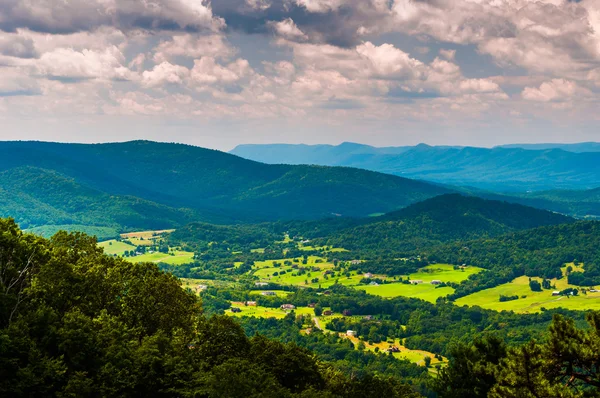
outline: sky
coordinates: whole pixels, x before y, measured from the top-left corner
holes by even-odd
[[[600,0],[211,0],[0,0],[0,139],[76,142],[107,142],[140,139],[185,143],[225,150],[244,143],[337,143],[351,141],[380,146],[427,144],[490,146],[507,143],[600,141]]]

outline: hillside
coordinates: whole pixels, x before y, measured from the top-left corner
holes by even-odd
[[[78,183],[73,179],[53,171],[30,167],[19,167],[0,172],[0,217],[14,217],[20,224],[22,228],[28,228],[51,225],[107,226],[122,230],[134,228],[158,229],[186,224],[202,217],[218,221],[218,213],[212,216],[188,209],[177,209],[132,196],[111,195]]]
[[[465,263],[482,267],[491,271],[476,276],[467,284],[457,289],[455,296],[459,297],[504,283],[522,275],[549,278],[562,278],[561,268],[567,263],[583,264],[585,273],[573,272],[568,275],[568,282],[575,285],[591,286],[600,284],[600,221],[579,221],[571,224],[552,225],[516,232],[491,239],[480,239],[441,246],[428,250],[427,257],[433,261],[441,261],[457,264]]]
[[[319,218],[332,215],[361,216],[390,211],[450,191],[444,188],[418,181],[358,169],[309,166],[266,165],[221,152],[187,145],[136,141],[127,143],[86,145],[36,142],[0,142],[0,197],[4,203],[2,215],[15,217],[27,227],[48,224],[72,224],[113,225],[148,227],[152,221],[160,228],[197,220],[209,222],[254,222],[264,220]]]
[[[423,144],[412,147],[399,147],[379,148],[357,144],[346,143],[336,146],[318,145],[314,146],[300,145],[240,145],[230,152],[249,159],[269,163],[313,164],[355,167],[370,170],[451,185],[464,185],[503,192],[558,189],[591,189],[600,186],[600,152],[575,152],[556,147],[541,147],[537,150],[531,150],[518,147],[500,147],[490,148],[431,146]]]
[[[453,194],[436,197],[410,206],[406,208],[377,218],[370,222],[337,231],[319,241],[337,247],[358,250],[373,250],[379,252],[409,252],[445,242],[497,236],[510,232],[542,226],[574,222],[572,218],[542,210],[515,204]]]

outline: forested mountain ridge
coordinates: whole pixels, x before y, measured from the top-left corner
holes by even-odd
[[[433,146],[422,144],[412,147],[377,148],[365,145],[345,143],[338,146],[276,145],[240,145],[230,152],[250,159],[267,163],[314,164],[355,167],[412,178],[416,178],[451,185],[466,185],[484,189],[503,191],[520,191],[552,189],[590,189],[600,186],[600,152],[573,152],[556,147],[546,147],[536,150],[517,147],[502,147],[488,148]]]
[[[246,221],[319,218],[332,215],[365,216],[372,213],[386,212],[450,191],[445,188],[404,178],[357,169],[307,166],[266,165],[221,152],[187,145],[158,143],[146,141],[136,141],[127,143],[86,145],[37,142],[0,142],[0,172],[26,167],[29,174],[36,170],[47,170],[39,173],[66,179],[80,186],[79,190],[91,190],[96,194],[136,198],[172,208],[192,209],[202,216],[201,221]],[[10,171],[13,175],[0,181],[5,203],[19,201],[29,188],[18,182],[19,172]],[[41,208],[50,206],[42,194],[35,198]],[[218,216],[211,218],[205,216],[214,214]]]
[[[187,224],[200,218],[216,221],[222,220],[217,212],[211,214],[189,209],[178,209],[163,205],[136,197],[123,195],[111,195],[78,183],[74,179],[62,175],[54,171],[26,166],[10,169],[0,172],[0,217],[15,217],[23,228],[50,225],[60,225],[75,224],[95,226],[104,226],[125,230],[135,228],[160,229]]]
[[[553,225],[573,222],[574,219],[563,215],[516,204],[490,200],[456,194],[447,194],[423,201],[402,209],[348,228],[330,232],[329,236],[321,236],[320,243],[357,250],[367,251],[371,249],[381,252],[409,252],[444,242],[498,236],[509,232],[528,229],[548,225]]]

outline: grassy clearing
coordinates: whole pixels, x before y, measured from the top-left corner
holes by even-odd
[[[232,308],[238,308],[242,311],[234,313],[230,310],[224,311],[228,315],[241,317],[246,316],[264,318],[273,318],[282,319],[292,311],[287,311],[277,308],[269,308],[258,306],[247,306],[243,303],[239,302],[232,302]],[[312,308],[304,307],[297,307],[293,312],[297,315],[314,315],[314,311]]]
[[[170,233],[174,231],[174,229],[167,230],[144,231],[121,234],[121,238],[129,240],[133,244],[137,246],[147,246],[156,244],[156,241],[162,239],[164,235]]]
[[[555,285],[557,289],[544,290],[541,292],[532,292],[529,286],[529,277],[523,276],[515,279],[511,282],[478,292],[456,300],[456,305],[467,305],[472,306],[477,305],[483,308],[500,311],[505,310],[514,311],[518,313],[532,313],[541,311],[542,307],[547,309],[560,308],[565,308],[573,310],[600,310],[600,293],[589,293],[586,295],[580,294],[577,296],[566,297],[560,296],[552,296],[552,290],[562,290],[568,287],[576,287],[567,284],[566,278],[551,281]],[[510,301],[500,302],[499,299],[500,295],[510,296],[518,295],[519,299]],[[541,284],[541,278],[531,278],[539,281]]]
[[[164,263],[174,265],[179,265],[193,262],[194,253],[180,250],[170,250],[170,254],[161,253],[157,252],[144,254],[133,257],[124,257],[129,261],[138,263],[143,262]],[[99,246],[103,248],[106,254],[111,255],[123,256],[125,251],[135,251],[137,247],[124,242],[115,240],[111,240],[99,243]]]
[[[129,261],[138,263],[141,262],[164,263],[172,265],[177,265],[188,264],[194,262],[194,253],[190,252],[182,251],[178,250],[174,250],[170,252],[174,255],[157,252],[145,254],[133,257],[128,258]]]
[[[453,265],[445,264],[432,264],[421,269],[417,272],[409,275],[411,280],[422,280],[425,282],[430,282],[433,280],[440,280],[444,282],[452,282],[459,283],[467,279],[471,275],[481,272],[484,269],[472,266],[456,270]]]
[[[429,282],[435,280],[439,280],[443,282],[453,282],[458,283],[466,279],[471,275],[480,272],[481,268],[468,266],[464,269],[460,269],[456,270],[452,265],[446,264],[432,264],[421,269],[417,272],[409,275],[411,280],[421,280],[424,282],[416,285],[399,283],[382,284],[377,286],[365,285],[355,287],[365,291],[369,294],[390,298],[401,296],[421,299],[427,301],[434,303],[439,297],[443,297],[454,292],[454,289],[450,287],[437,287]]]
[[[198,291],[198,286],[201,285],[216,287],[229,288],[234,288],[239,287],[238,283],[230,281],[202,279],[188,278],[180,278],[183,288],[189,288],[193,290]]]
[[[108,241],[101,242],[97,245],[104,249],[104,253],[110,255],[114,255],[123,256],[124,252],[127,251],[135,250],[137,246],[135,246],[119,241],[113,239]]]
[[[370,344],[366,341],[363,341],[366,350],[371,351],[375,351],[377,347],[380,352],[384,352],[389,348],[393,346],[398,347],[400,351],[391,354],[398,359],[407,360],[421,366],[425,366],[425,357],[431,357],[431,365],[434,366],[437,364],[443,364],[447,362],[445,358],[441,361],[435,358],[435,354],[421,350],[412,350],[404,347],[399,339],[397,339],[392,343],[387,341],[375,344]],[[342,333],[339,335],[352,341],[356,347],[360,341],[357,337],[351,336]]]
[[[437,298],[445,296],[454,292],[454,289],[450,287],[441,287],[437,288],[433,285],[426,283],[416,285],[399,283],[392,283],[388,284],[382,284],[377,286],[365,285],[358,286],[355,288],[363,290],[369,294],[389,298],[401,296],[421,299],[433,303],[437,300]]]

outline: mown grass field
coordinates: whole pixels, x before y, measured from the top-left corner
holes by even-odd
[[[172,265],[179,265],[186,264],[194,262],[194,253],[190,252],[182,251],[178,250],[174,250],[170,252],[174,255],[156,252],[145,254],[133,257],[128,258],[129,261],[138,263],[141,262],[164,263]]]
[[[412,350],[404,347],[399,339],[397,339],[392,343],[386,341],[375,344],[370,344],[366,341],[363,341],[366,350],[374,352],[377,347],[380,352],[384,352],[389,348],[393,346],[397,347],[401,350],[392,354],[396,358],[410,361],[421,366],[425,366],[425,357],[431,357],[431,366],[435,366],[437,364],[445,364],[448,360],[445,358],[441,361],[435,358],[435,354],[427,351],[419,350]],[[340,332],[340,336],[344,337],[352,341],[356,347],[360,342],[359,338],[352,336],[348,336]]]
[[[397,297],[401,296],[421,299],[433,303],[437,300],[437,298],[445,296],[454,292],[454,289],[450,287],[439,287],[437,288],[433,285],[426,283],[416,285],[399,283],[391,283],[389,284],[382,284],[378,286],[364,285],[356,286],[357,289],[363,290],[369,294],[389,298]]]
[[[369,294],[390,298],[401,296],[421,299],[430,302],[434,303],[439,297],[443,297],[454,292],[453,287],[437,287],[429,282],[433,280],[439,280],[443,282],[453,282],[458,283],[466,279],[471,275],[479,272],[483,269],[476,267],[468,267],[456,270],[452,265],[446,264],[432,264],[422,269],[418,272],[409,275],[411,280],[421,280],[424,282],[416,285],[399,283],[381,284],[379,286],[363,285],[355,287],[365,291]]]
[[[477,267],[471,266],[461,269],[456,270],[453,265],[447,264],[433,264],[423,268],[418,272],[409,275],[411,280],[422,280],[425,282],[430,282],[433,280],[440,280],[444,282],[452,282],[459,283],[467,279],[471,275],[481,272],[484,269]]]
[[[566,278],[552,280],[552,284],[556,286],[556,289],[544,290],[541,292],[532,292],[529,286],[529,277],[523,276],[515,279],[511,282],[478,292],[469,295],[456,300],[455,304],[460,306],[464,305],[473,306],[477,305],[483,308],[500,311],[504,310],[513,311],[519,313],[531,313],[543,311],[542,309],[564,308],[574,310],[600,310],[600,293],[590,293],[567,297],[561,296],[552,296],[552,290],[562,290],[568,287],[573,287],[577,288],[577,286],[568,285]],[[510,301],[500,302],[499,299],[500,295],[510,296],[518,295],[519,299]],[[541,278],[531,278],[539,281],[541,284]]]
[[[138,263],[141,262],[147,262],[158,263],[160,262],[173,265],[179,265],[193,262],[194,253],[180,250],[170,250],[173,255],[158,252],[145,254],[133,257],[124,257],[129,261]],[[136,246],[121,241],[113,240],[102,242],[98,245],[103,248],[106,254],[111,255],[123,256],[125,251],[131,251],[136,249]]]
[[[104,249],[104,253],[110,255],[114,255],[123,256],[124,252],[127,251],[135,250],[137,247],[120,241],[114,240],[109,240],[107,241],[101,242],[97,245]]]
[[[269,308],[258,306],[247,306],[240,302],[232,302],[232,307],[238,308],[242,311],[235,313],[230,310],[224,311],[228,315],[241,317],[242,316],[252,316],[260,318],[275,318],[280,319],[285,317],[285,316],[292,311],[287,311],[277,308]],[[304,307],[297,307],[294,311],[296,315],[305,315],[314,316],[314,311],[312,308]]]

